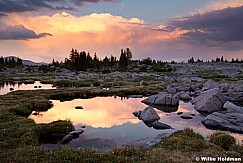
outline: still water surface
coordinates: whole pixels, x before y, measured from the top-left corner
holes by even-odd
[[[46,89],[57,89],[51,84],[42,84],[38,81],[34,81],[36,82],[33,84],[27,84],[15,82],[6,82],[1,85],[0,86],[0,95],[3,95],[8,93],[11,92],[10,89],[11,88],[15,89],[12,91],[21,90],[29,90]],[[39,87],[40,85],[40,89]],[[36,87],[38,88],[35,88]]]
[[[71,120],[77,130],[81,126],[86,126],[85,131],[79,138],[72,141],[67,145],[71,147],[84,147],[102,150],[107,150],[115,146],[118,146],[123,144],[150,137],[155,137],[162,133],[171,133],[177,130],[188,128],[192,128],[195,132],[199,133],[205,137],[209,136],[213,131],[205,128],[201,123],[203,116],[198,113],[193,107],[191,103],[185,103],[181,101],[178,108],[166,109],[161,108],[156,110],[160,117],[160,122],[165,123],[176,129],[162,130],[156,130],[147,126],[142,122],[133,116],[132,112],[145,109],[144,108],[148,106],[140,102],[144,99],[142,98],[121,99],[120,97],[97,97],[90,99],[77,99],[70,101],[61,102],[56,100],[52,100],[54,107],[46,112],[39,112],[37,116],[31,115],[30,117],[37,123],[48,123],[57,120]],[[184,115],[194,114],[193,119],[184,120],[177,114],[179,112],[183,112]],[[243,135],[239,134],[232,134],[238,141],[242,141]],[[82,106],[83,110],[75,109],[76,106]]]

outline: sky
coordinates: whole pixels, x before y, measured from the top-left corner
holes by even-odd
[[[80,51],[90,52],[91,56],[95,53],[101,58],[112,55],[118,58],[120,54],[120,50],[128,48],[132,51],[134,59],[152,58],[167,61],[186,61],[190,58],[208,60],[223,56],[227,59],[236,58],[243,59],[243,0],[154,0],[53,0],[0,0],[0,56],[17,56],[24,59],[30,59],[37,62],[43,61],[50,62],[54,59],[60,61],[69,56],[71,49],[74,48]]]

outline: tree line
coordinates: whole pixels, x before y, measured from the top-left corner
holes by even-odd
[[[163,62],[160,60],[155,60],[148,57],[144,59],[140,60],[132,60],[133,56],[132,52],[129,48],[123,49],[121,49],[119,59],[112,55],[106,56],[102,59],[98,57],[96,53],[95,53],[93,57],[89,52],[82,51],[80,52],[76,49],[72,48],[71,50],[68,58],[65,58],[64,63],[56,61],[53,58],[52,64],[55,66],[59,66],[64,67],[68,69],[80,71],[86,71],[91,69],[94,70],[94,69],[99,70],[106,71],[104,70],[111,71],[111,70],[126,71],[138,68],[142,69],[146,69],[146,67],[140,67],[143,65],[152,66],[156,69],[159,70],[166,65],[168,65],[168,62]]]
[[[221,62],[230,63],[243,63],[243,59],[239,60],[241,59],[236,58],[235,60],[233,57],[230,61],[226,59],[224,59],[223,55],[220,59],[220,57],[216,57],[215,59],[212,59],[211,62],[216,62],[217,63]],[[194,60],[194,58],[192,57],[188,59],[188,63],[193,63],[204,62],[203,59],[199,60],[201,59]],[[210,62],[211,61],[206,61],[206,62]]]
[[[23,60],[19,58],[9,57],[8,58],[0,57],[0,66],[2,67],[6,66],[7,67],[11,67],[22,66],[23,65],[22,61]]]
[[[64,63],[63,62],[64,67],[69,69],[81,71],[86,71],[89,69],[97,69],[99,70],[105,67],[106,68],[113,69],[126,70],[131,62],[132,57],[132,53],[130,49],[129,48],[125,49],[126,50],[121,49],[121,53],[119,59],[112,55],[110,56],[105,56],[103,59],[99,58],[98,57],[96,53],[95,53],[93,57],[91,56],[89,52],[81,51],[80,53],[77,49],[73,49],[73,47],[69,55],[69,58],[65,58]],[[60,66],[60,64],[57,60],[56,62],[53,58],[52,64],[56,66]]]

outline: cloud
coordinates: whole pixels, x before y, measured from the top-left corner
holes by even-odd
[[[128,19],[120,16],[115,16],[108,13],[85,15],[87,16],[75,16],[66,12],[62,12],[49,16],[24,16],[20,14],[12,14],[7,17],[3,18],[3,20],[7,26],[13,26],[17,24],[22,24],[25,28],[30,29],[38,33],[43,33],[47,32],[53,34],[53,37],[42,37],[39,39],[33,39],[26,42],[19,42],[25,49],[22,50],[22,55],[26,55],[25,58],[29,58],[33,56],[27,56],[33,52],[35,53],[37,58],[38,55],[47,60],[45,57],[52,58],[54,55],[56,59],[61,60],[68,56],[68,54],[71,48],[88,51],[93,55],[96,51],[98,56],[102,58],[106,55],[109,56],[112,54],[119,57],[120,49],[129,47],[134,53],[136,58],[142,55],[145,56],[145,52],[150,51],[150,55],[157,53],[153,52],[153,54],[149,49],[157,50],[157,51],[165,46],[166,42],[174,41],[185,32],[182,30],[177,30],[169,32],[153,30],[148,29],[149,24],[142,20],[137,18],[132,18]],[[10,48],[7,53],[12,54],[11,49]],[[162,29],[162,26],[158,27]],[[143,50],[147,48],[148,50]]]
[[[19,12],[36,11],[40,9],[55,10],[65,10],[69,11],[77,9],[77,7],[79,7],[83,6],[87,3],[109,2],[113,2],[115,0],[0,0],[0,13],[15,13]]]
[[[228,46],[230,50],[235,49],[235,50],[242,49],[243,46],[237,43],[238,42],[243,42],[243,34],[242,30],[243,24],[243,7],[237,7],[233,8],[228,8],[220,10],[216,10],[202,14],[197,14],[192,16],[184,17],[179,18],[171,21],[168,24],[167,30],[171,31],[176,30],[185,30],[189,31],[180,36],[180,38],[194,44],[201,45],[205,45],[213,47],[218,47],[220,48],[225,47],[226,49],[225,44],[231,43],[231,46]],[[235,46],[232,45],[236,43]]]
[[[243,1],[241,0],[222,0],[218,1],[212,1],[200,9],[199,10],[200,13],[210,12],[214,10],[220,10],[231,7],[232,8],[239,7],[243,6]]]
[[[23,40],[36,39],[47,36],[52,36],[51,34],[47,33],[43,33],[37,34],[33,31],[28,29],[21,25],[17,25],[13,26],[8,26],[5,28],[0,29],[0,40]]]

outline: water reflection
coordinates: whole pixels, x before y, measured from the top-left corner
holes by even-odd
[[[168,107],[160,107],[160,110],[156,109],[156,110],[160,117],[160,122],[167,124],[173,127],[175,129],[163,130],[156,130],[145,125],[144,123],[133,116],[132,112],[145,109],[144,108],[148,106],[140,102],[144,99],[142,98],[131,99],[123,98],[105,97],[98,97],[90,99],[77,99],[70,101],[61,102],[56,100],[52,100],[54,107],[46,112],[40,112],[38,116],[31,115],[30,118],[34,119],[36,123],[48,123],[59,119],[64,120],[68,119],[72,121],[77,129],[84,125],[86,126],[85,131],[79,138],[72,141],[67,145],[74,148],[79,147],[84,147],[93,148],[101,150],[106,150],[118,145],[150,137],[155,137],[162,133],[169,133],[186,128],[191,128],[196,132],[206,137],[210,135],[213,131],[206,128],[200,122],[205,118],[196,111],[191,103],[180,102],[178,108],[174,108],[168,111]],[[242,141],[243,135],[239,134],[232,134],[239,142]],[[185,120],[180,117],[181,115],[187,116],[191,116],[194,118]],[[75,106],[82,106],[84,109],[75,109]],[[178,115],[179,111],[183,114]]]
[[[14,90],[12,91],[21,90],[29,90],[46,89],[57,89],[51,84],[41,84],[40,81],[35,81],[34,84],[26,84],[18,82],[8,82],[0,83],[0,95],[3,95],[9,93],[11,88]]]
[[[87,125],[94,127],[104,127],[108,128],[116,125],[120,125],[127,122],[134,123],[140,123],[131,113],[136,110],[144,109],[147,106],[139,101],[142,99],[132,99],[126,100],[124,99],[120,100],[119,98],[109,97],[97,97],[90,99],[77,99],[70,101],[61,102],[57,100],[52,100],[54,107],[46,112],[42,112],[43,116],[31,116],[35,121],[37,123],[49,123],[53,121],[61,119],[63,120],[67,119],[72,121],[74,125],[80,124]],[[77,106],[82,106],[83,108],[82,110],[74,108]]]

